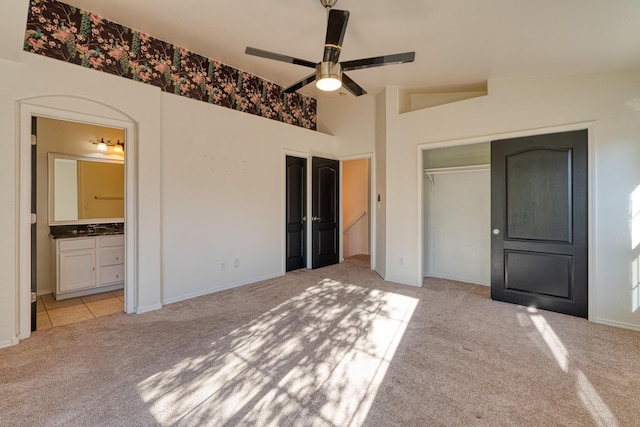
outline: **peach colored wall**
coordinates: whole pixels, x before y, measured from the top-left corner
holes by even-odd
[[[353,255],[362,254],[369,254],[369,159],[348,160],[342,163],[342,195],[343,229],[352,224],[354,225],[343,234],[343,255],[345,258]],[[363,211],[368,213],[353,224]]]

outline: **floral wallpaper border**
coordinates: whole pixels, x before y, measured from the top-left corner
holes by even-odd
[[[94,14],[55,0],[31,0],[27,22],[24,45],[26,51],[159,87],[163,91],[260,116],[316,131],[317,112],[315,99],[295,93],[284,94],[281,86],[195,53],[102,18]]]

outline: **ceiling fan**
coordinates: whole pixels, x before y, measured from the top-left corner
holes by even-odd
[[[314,73],[284,89],[283,93],[292,93],[315,81],[318,89],[325,91],[333,91],[343,87],[355,96],[365,95],[366,91],[343,72],[402,63],[414,62],[416,52],[408,52],[348,61],[338,62],[349,16],[349,11],[332,9],[338,0],[320,0],[321,4],[328,10],[327,28],[322,62],[317,63],[285,55],[250,47],[246,48],[245,53],[251,55],[304,66],[316,69]]]

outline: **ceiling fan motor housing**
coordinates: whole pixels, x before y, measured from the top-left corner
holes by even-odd
[[[316,72],[316,79],[319,80],[326,78],[336,78],[341,79],[342,75],[342,68],[340,63],[335,62],[323,61],[317,65]]]

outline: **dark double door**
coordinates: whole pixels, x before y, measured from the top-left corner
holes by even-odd
[[[287,155],[286,162],[286,271],[307,267],[307,224],[311,223],[311,254],[312,268],[317,268],[339,263],[339,162],[335,160],[313,157],[311,167],[312,211],[310,216],[306,213],[307,197],[307,159]]]
[[[492,299],[545,309],[587,318],[588,307],[587,158],[587,130],[577,131],[493,141],[491,147],[492,224],[491,285]]]

